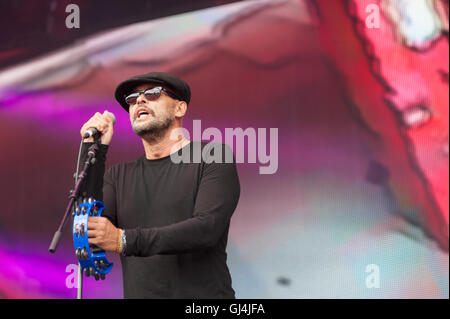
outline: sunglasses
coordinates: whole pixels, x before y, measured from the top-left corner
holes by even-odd
[[[137,100],[141,94],[144,94],[145,98],[149,101],[154,101],[158,100],[161,95],[162,92],[164,92],[169,96],[175,99],[178,99],[175,94],[160,86],[156,87],[155,87],[139,91],[131,94],[127,96],[125,96],[125,102],[130,106],[136,104]]]

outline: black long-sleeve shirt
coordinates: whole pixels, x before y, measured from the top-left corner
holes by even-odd
[[[205,142],[192,142],[175,153],[182,156],[185,161],[176,165],[170,156],[148,161],[144,154],[135,161],[116,164],[105,172],[105,163],[108,146],[100,145],[96,163],[89,169],[89,173],[84,185],[87,195],[104,202],[105,209],[102,215],[106,217],[117,227],[125,229],[126,237],[126,257],[121,256],[124,293],[124,298],[235,298],[231,277],[226,262],[227,258],[226,249],[230,220],[239,200],[240,188],[236,165],[232,154],[229,162],[230,147],[219,143],[222,151],[217,153],[217,148],[207,151],[199,163],[195,150],[204,150]],[[88,149],[93,143],[83,143],[82,158],[87,158]],[[210,162],[214,158],[221,158],[221,162]],[[186,163],[188,157],[190,162]]]

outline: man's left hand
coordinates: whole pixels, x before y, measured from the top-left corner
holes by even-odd
[[[103,217],[88,217],[88,240],[89,244],[93,244],[101,248],[106,251],[115,252],[118,246],[118,242],[120,234],[119,229],[114,226],[107,218]]]

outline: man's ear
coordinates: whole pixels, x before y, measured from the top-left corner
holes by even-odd
[[[178,117],[184,117],[185,114],[187,110],[187,103],[184,101],[179,101],[176,103],[175,110],[175,116]]]

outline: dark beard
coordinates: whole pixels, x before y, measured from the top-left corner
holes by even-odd
[[[157,141],[164,137],[172,123],[174,119],[169,117],[166,117],[163,122],[156,123],[148,127],[136,130],[132,129],[136,134],[142,138],[145,138],[148,142]]]

